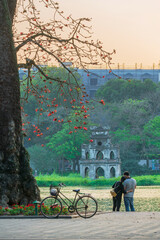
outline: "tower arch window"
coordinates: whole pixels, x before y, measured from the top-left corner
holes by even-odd
[[[100,160],[103,159],[103,153],[100,151],[97,153],[96,160]]]
[[[113,151],[111,151],[110,154],[110,159],[114,159],[115,156]]]
[[[86,159],[89,159],[89,152],[86,152]]]
[[[111,167],[110,172],[110,178],[116,177],[115,176],[115,168],[113,167]]]
[[[85,177],[89,177],[89,168],[87,166],[85,169]]]
[[[103,177],[105,176],[104,171],[104,170],[102,167],[98,167],[96,170],[96,178]]]

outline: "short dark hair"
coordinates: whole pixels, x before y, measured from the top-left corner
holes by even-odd
[[[128,171],[126,171],[122,174],[128,176],[130,175]]]

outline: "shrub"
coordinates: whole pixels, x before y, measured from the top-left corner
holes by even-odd
[[[88,178],[83,178],[78,174],[70,174],[67,176],[61,176],[57,174],[54,173],[50,175],[40,175],[36,177],[37,182],[38,186],[43,187],[49,187],[51,184],[55,186],[62,182],[68,186],[92,186],[111,186],[115,183],[114,182],[119,180],[120,178],[121,177],[115,178],[111,178],[109,179],[103,178],[92,180]],[[158,175],[144,175],[140,176],[136,176],[132,177],[135,178],[138,186],[145,186],[156,185],[160,185],[160,176]]]
[[[3,215],[5,211],[5,209],[4,208],[0,206],[0,215]]]

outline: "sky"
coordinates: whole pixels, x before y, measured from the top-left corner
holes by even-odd
[[[154,63],[156,67],[160,62],[160,32],[159,28],[160,20],[160,0],[56,0],[60,5],[60,9],[62,9],[66,15],[70,14],[75,18],[83,17],[87,17],[92,18],[92,27],[94,34],[94,39],[98,39],[103,42],[104,49],[110,52],[114,49],[116,49],[116,56],[115,54],[112,61],[116,67],[119,63],[121,67],[124,64],[125,67],[130,67],[135,66],[136,62],[138,67],[142,64],[142,68],[152,68]]]

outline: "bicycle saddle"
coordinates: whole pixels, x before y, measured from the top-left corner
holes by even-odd
[[[73,191],[78,193],[80,190],[81,189],[75,189],[77,190],[73,190]]]

